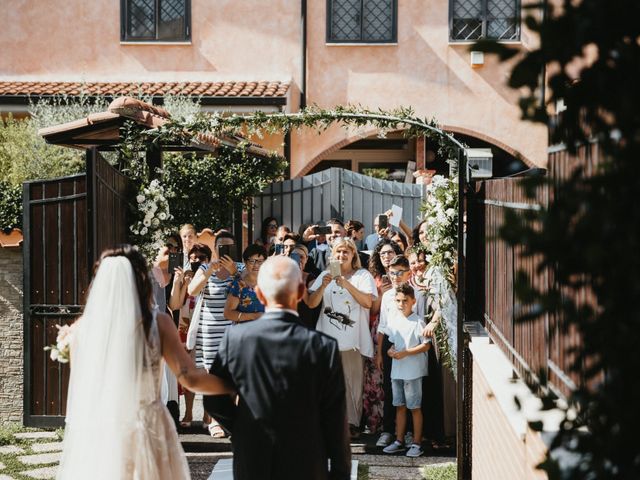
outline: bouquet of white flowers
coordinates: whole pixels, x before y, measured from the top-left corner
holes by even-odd
[[[70,358],[70,347],[73,337],[73,325],[56,325],[58,332],[55,345],[44,347],[44,351],[50,351],[50,357],[53,361],[57,361],[60,363],[68,363]]]

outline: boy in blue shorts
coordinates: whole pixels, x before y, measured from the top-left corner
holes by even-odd
[[[395,301],[398,311],[389,316],[384,327],[384,332],[388,336],[392,346],[387,353],[392,359],[391,379],[392,383],[393,404],[396,408],[396,440],[382,450],[386,453],[393,454],[405,451],[404,438],[406,431],[406,421],[407,409],[411,411],[414,428],[414,443],[410,445],[406,453],[407,457],[419,457],[424,453],[421,447],[423,417],[421,409],[422,397],[422,378],[428,374],[427,357],[427,352],[431,345],[431,340],[423,337],[421,333],[425,326],[424,321],[411,311],[416,301],[413,288],[407,283],[402,283],[395,288]]]

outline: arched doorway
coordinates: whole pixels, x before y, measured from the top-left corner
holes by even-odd
[[[316,173],[332,168],[340,168],[376,178],[403,183],[414,183],[413,174],[417,169],[433,170],[435,174],[449,175],[449,165],[439,151],[439,145],[420,138],[405,138],[402,131],[394,131],[381,138],[375,133],[362,138],[353,138],[340,148],[330,147],[314,161],[310,162],[308,169],[304,171],[305,175]],[[513,151],[509,151],[502,146],[466,131],[462,133],[456,133],[456,138],[471,148],[490,148],[493,155],[493,177],[498,178],[510,176],[528,169],[529,165]]]

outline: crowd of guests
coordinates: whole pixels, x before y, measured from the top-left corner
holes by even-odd
[[[336,339],[340,350],[345,380],[348,421],[352,438],[357,438],[363,431],[378,435],[377,444],[387,453],[403,453],[413,457],[422,455],[423,440],[428,440],[434,448],[442,446],[447,432],[444,409],[447,397],[443,383],[444,370],[440,365],[434,334],[441,316],[429,293],[428,265],[425,258],[427,224],[423,221],[412,230],[401,220],[395,229],[376,220],[373,231],[367,236],[362,222],[353,219],[345,223],[333,218],[320,225],[302,225],[296,233],[272,217],[263,220],[260,236],[236,258],[236,238],[228,231],[222,229],[213,235],[213,248],[199,242],[193,225],[183,225],[178,235],[171,235],[152,267],[156,285],[155,298],[159,308],[166,308],[172,313],[182,341],[199,368],[210,369],[225,331],[236,323],[257,320],[266,311],[254,291],[261,266],[270,255],[286,255],[295,260],[301,268],[305,291],[298,304],[299,320],[308,328],[318,330]],[[169,371],[163,383],[167,404],[177,423],[178,395],[184,395],[186,412],[180,423],[184,428],[192,425],[194,394],[186,390],[179,390]],[[225,437],[226,431],[206,414],[202,421],[213,437]],[[388,218],[393,214],[389,211],[382,214]]]

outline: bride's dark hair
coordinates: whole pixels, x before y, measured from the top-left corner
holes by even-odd
[[[102,253],[99,260],[95,264],[93,272],[94,276],[98,269],[102,260],[108,257],[117,257],[122,256],[128,259],[131,264],[133,269],[145,334],[148,335],[152,320],[151,304],[152,296],[152,286],[150,278],[148,265],[143,255],[134,247],[129,244],[121,244],[113,247],[105,249]]]

